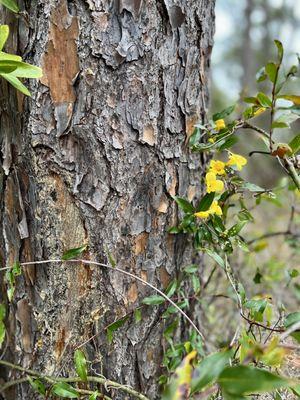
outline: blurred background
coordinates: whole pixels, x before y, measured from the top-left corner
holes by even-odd
[[[300,247],[299,243],[300,233],[300,197],[295,190],[284,190],[282,195],[280,188],[290,186],[289,180],[284,178],[285,174],[273,157],[258,154],[249,158],[248,153],[253,150],[266,150],[263,143],[255,133],[250,131],[239,132],[240,141],[233,150],[248,157],[248,164],[242,173],[247,180],[265,188],[275,188],[276,198],[264,197],[259,207],[255,208],[256,199],[251,196],[246,200],[256,220],[254,224],[249,224],[242,235],[246,241],[253,241],[250,253],[234,254],[234,269],[247,289],[249,295],[272,295],[276,301],[275,307],[282,310],[298,311],[300,298]],[[297,53],[300,53],[300,0],[216,0],[216,31],[212,59],[211,96],[211,114],[221,110],[237,102],[236,117],[240,116],[246,104],[241,101],[243,97],[257,94],[260,90],[255,78],[257,71],[269,61],[276,60],[277,50],[273,41],[278,38],[284,44],[286,66],[298,65]],[[219,324],[220,332],[224,324],[230,327],[232,316],[224,305],[224,298],[215,302],[210,299],[208,303],[211,311],[211,327]],[[294,123],[290,129],[277,129],[274,136],[278,142],[289,142],[295,134],[300,132],[300,124]],[[266,113],[255,119],[255,124],[268,130],[270,115]],[[300,73],[292,81],[292,93],[300,95]],[[279,234],[264,238],[265,233],[283,232],[290,229],[295,233],[294,237]],[[223,283],[220,272],[215,288],[212,288],[211,295],[218,292]]]
[[[239,99],[241,93],[248,95],[256,91],[255,75],[259,68],[276,56],[276,49],[273,43],[273,39],[279,39],[284,44],[286,63],[297,64],[296,53],[300,53],[300,1],[294,0],[216,0],[216,26],[215,41],[212,56],[212,106],[213,110],[221,108]]]

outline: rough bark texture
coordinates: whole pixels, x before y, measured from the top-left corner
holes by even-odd
[[[194,123],[204,117],[207,99],[207,78],[214,26],[214,1],[160,0],[72,0],[22,2],[29,15],[18,19],[6,13],[12,32],[8,50],[24,54],[25,60],[43,66],[44,76],[40,82],[30,81],[32,99],[25,99],[1,81],[1,147],[1,252],[2,266],[10,266],[15,260],[26,261],[57,258],[66,250],[89,242],[89,247],[85,257],[104,262],[106,247],[120,266],[163,289],[187,257],[182,240],[167,234],[167,228],[177,222],[178,211],[170,196],[177,194],[194,198],[200,179],[194,171],[200,166],[188,155],[186,140],[193,130]],[[9,339],[5,357],[14,362],[49,374],[70,372],[74,348],[97,334],[85,347],[95,371],[120,382],[131,385],[154,399],[158,392],[156,380],[161,368],[163,326],[159,308],[143,308],[143,321],[136,325],[132,318],[115,335],[113,344],[108,345],[105,335],[106,326],[134,309],[149,290],[126,277],[94,267],[60,264],[28,267],[17,281],[15,296],[9,307],[7,323]],[[7,392],[7,399],[33,399],[34,395],[27,384]],[[3,371],[2,376],[6,378],[15,376],[15,372]],[[2,278],[2,297],[5,298],[5,284]],[[119,393],[115,393],[113,399],[125,398]]]

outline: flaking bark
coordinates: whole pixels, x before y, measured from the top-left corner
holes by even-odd
[[[188,196],[192,200],[200,185],[199,163],[188,154],[186,143],[195,123],[204,119],[207,101],[207,80],[214,25],[214,1],[130,0],[109,1],[102,0],[46,1],[21,3],[29,18],[8,16],[13,32],[9,50],[22,53],[27,61],[43,66],[44,76],[40,82],[29,82],[32,99],[25,99],[1,81],[4,108],[1,113],[1,252],[2,266],[10,266],[15,260],[26,261],[59,257],[65,250],[88,243],[87,258],[106,262],[106,248],[117,261],[119,266],[162,288],[166,286],[179,269],[189,260],[190,248],[185,246],[182,239],[167,233],[167,228],[177,223],[178,211],[170,195]],[[123,276],[93,267],[50,264],[46,266],[27,267],[18,281],[14,298],[9,307],[8,327],[9,341],[5,356],[8,360],[50,374],[71,372],[74,348],[97,334],[84,348],[95,371],[109,378],[132,386],[154,399],[158,392],[157,378],[161,373],[163,323],[160,318],[161,308],[143,308],[143,320],[136,324],[131,314],[125,326],[116,332],[113,344],[108,345],[104,327],[133,310],[150,290]],[[25,383],[7,393],[7,399],[34,399],[32,391]],[[15,377],[15,372],[3,371],[2,375],[6,380]],[[5,283],[1,280],[2,299],[5,299]],[[117,391],[112,397],[116,399],[125,398]]]

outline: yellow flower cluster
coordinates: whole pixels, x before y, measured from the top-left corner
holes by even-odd
[[[221,216],[222,214],[222,210],[220,206],[219,206],[217,201],[213,201],[209,209],[205,211],[201,211],[194,214],[196,217],[201,218],[205,218],[209,217],[209,215],[215,214]]]
[[[228,166],[230,167],[235,166],[240,171],[243,167],[243,166],[247,164],[247,159],[237,154],[229,153],[229,158],[226,163],[222,161],[218,160],[211,160],[208,171],[205,177],[205,181],[207,189],[207,193],[215,192],[219,193],[223,191],[224,187],[224,182],[216,177],[219,175],[225,175],[226,173],[225,167]],[[205,211],[200,211],[195,213],[194,215],[199,218],[207,218],[211,215],[215,214],[220,216],[222,214],[222,210],[217,201],[213,201],[209,209]],[[216,123],[219,121],[224,121],[219,119]]]
[[[225,128],[226,126],[225,121],[223,119],[219,119],[215,121],[215,128],[217,131],[221,131],[220,130]]]

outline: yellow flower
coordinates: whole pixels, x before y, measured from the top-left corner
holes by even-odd
[[[209,208],[211,214],[215,214],[219,216],[223,215],[222,214],[222,210],[217,201],[213,201],[212,205],[210,206],[210,210]]]
[[[256,117],[263,113],[263,111],[264,113],[266,109],[265,107],[261,107],[259,108],[254,112],[253,116]]]
[[[208,142],[213,144],[214,142],[215,144],[215,139],[212,137],[208,139]]]
[[[198,217],[196,218],[200,218],[202,219],[206,218],[210,215],[209,210],[205,211],[202,211],[194,213],[194,216]]]
[[[208,193],[213,192],[221,192],[224,188],[224,183],[220,180],[216,179],[216,174],[213,172],[208,172],[206,175],[206,181],[207,191]]]
[[[236,154],[230,153],[229,157],[229,161],[225,164],[229,166],[233,166],[235,165],[239,171],[241,170],[243,166],[247,164],[247,159],[240,155]]]
[[[225,128],[226,126],[225,121],[223,119],[219,119],[215,121],[215,128],[217,131],[221,131],[220,130]]]
[[[211,160],[210,164],[209,171],[215,173],[217,175],[221,175],[225,174],[225,163],[221,161],[217,160]]]
[[[204,211],[201,211],[194,214],[197,218],[205,219],[205,218],[209,217],[209,215],[215,214],[220,216],[221,214],[222,216],[222,210],[220,206],[219,206],[217,201],[213,201],[213,202],[208,210]]]

